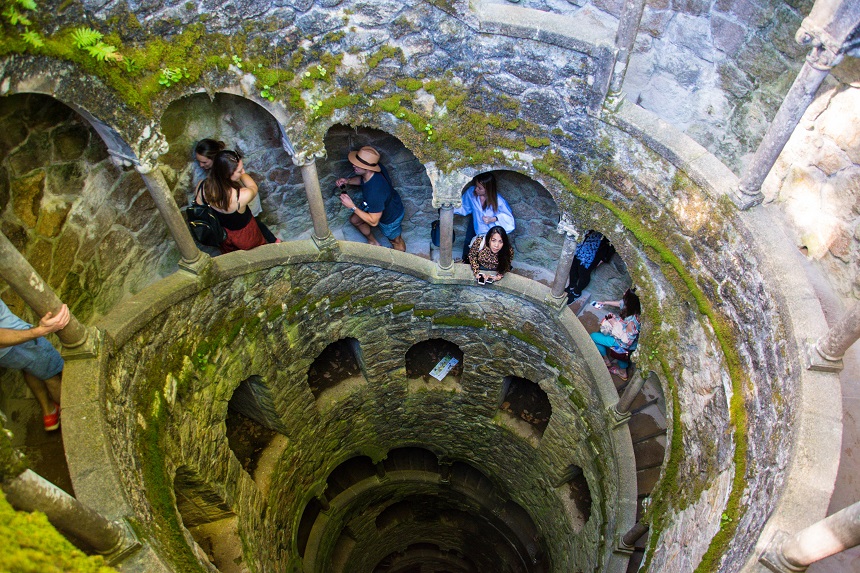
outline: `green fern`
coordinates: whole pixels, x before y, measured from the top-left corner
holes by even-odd
[[[96,44],[85,48],[88,53],[94,58],[101,62],[108,60],[119,62],[123,59],[122,55],[118,53],[116,47],[102,42]]]
[[[88,47],[96,45],[103,38],[103,34],[93,29],[85,27],[80,27],[73,31],[72,38],[75,46],[81,49],[87,49]]]
[[[43,47],[45,44],[41,37],[37,32],[28,30],[21,34],[23,40],[28,44],[36,48]]]
[[[13,26],[20,24],[26,26],[31,25],[31,21],[25,16],[16,10],[14,6],[10,5],[3,13],[3,14]]]
[[[23,8],[27,10],[36,11],[37,7],[35,0],[17,0],[17,3]]]

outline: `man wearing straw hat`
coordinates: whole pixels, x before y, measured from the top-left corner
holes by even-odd
[[[378,227],[390,241],[393,248],[400,251],[406,251],[405,242],[402,237],[402,229],[401,225],[405,212],[401,198],[390,182],[387,170],[380,162],[380,153],[371,146],[365,146],[360,149],[349,153],[348,158],[354,169],[356,175],[348,178],[340,178],[335,181],[336,185],[341,188],[345,185],[361,185],[363,200],[359,208],[344,190],[340,196],[341,203],[353,212],[349,220],[365,237],[370,245],[381,246],[372,234],[372,227]]]

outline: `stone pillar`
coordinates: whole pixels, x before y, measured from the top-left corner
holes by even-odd
[[[616,551],[624,553],[632,553],[635,548],[635,541],[648,531],[649,525],[645,524],[640,520],[622,537]]]
[[[809,369],[814,370],[837,372],[843,369],[842,358],[849,347],[860,338],[860,303],[854,303],[853,307],[823,336],[815,343],[809,351]]]
[[[630,408],[633,402],[643,388],[646,378],[642,376],[641,371],[637,368],[631,378],[618,402],[611,408],[611,412],[617,421],[616,425],[627,422],[630,418]]]
[[[291,156],[293,163],[301,168],[301,173],[307,198],[314,231],[312,235],[314,242],[319,249],[329,249],[335,246],[336,242],[329,228],[326,216],[324,202],[321,191],[315,159],[313,155],[309,157],[299,152]]]
[[[56,313],[61,307],[63,303],[49,285],[46,284],[36,271],[4,234],[0,233],[0,275],[40,318],[48,312]],[[68,357],[96,356],[97,348],[97,336],[78,321],[76,317],[70,313],[70,320],[66,327],[56,333],[68,352]]]
[[[577,242],[579,234],[572,222],[565,213],[557,226],[557,232],[565,235],[564,241],[557,265],[550,295],[546,300],[547,303],[560,310],[566,306],[567,296],[565,292],[565,287],[568,280],[576,249]]]
[[[141,546],[131,528],[126,523],[119,521],[110,521],[30,470],[26,470],[17,477],[3,481],[2,488],[8,501],[14,508],[24,511],[39,511],[45,513],[52,525],[80,540],[99,553],[106,556],[110,564],[116,563]]]
[[[736,200],[740,208],[747,209],[762,202],[761,186],[807,108],[812,103],[818,89],[831,70],[842,58],[841,49],[843,39],[834,38],[827,29],[833,27],[837,35],[842,34],[843,20],[856,19],[856,15],[839,13],[839,5],[851,6],[857,2],[818,2],[814,7],[826,6],[817,14],[818,22],[807,18],[796,34],[795,39],[799,44],[813,46],[811,50],[757,149],[753,158],[741,176],[738,188],[739,196]]]
[[[140,173],[149,192],[155,203],[157,208],[181,254],[180,267],[195,274],[201,274],[211,263],[209,256],[199,250],[163,176],[155,163],[137,163],[134,168]]]
[[[453,217],[454,206],[449,203],[444,203],[440,209],[440,226],[439,224],[440,237],[439,266],[441,270],[448,271],[452,269],[453,263]]]
[[[630,57],[635,41],[646,2],[642,0],[625,0],[615,40],[616,55],[605,106],[611,109],[616,109],[622,100],[621,91]]]
[[[790,536],[786,533],[781,531],[776,534],[758,560],[774,573],[784,573],[805,571],[809,565],[827,557],[854,547],[860,545],[860,501]]]

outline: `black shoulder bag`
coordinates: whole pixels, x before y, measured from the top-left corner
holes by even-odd
[[[218,247],[226,240],[226,232],[221,225],[214,210],[206,203],[206,199],[202,192],[202,181],[197,190],[194,201],[186,208],[185,213],[188,225],[193,237],[199,243],[207,246]],[[196,197],[199,193],[203,204],[196,203]]]

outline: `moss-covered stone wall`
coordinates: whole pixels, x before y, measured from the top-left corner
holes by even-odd
[[[316,493],[330,471],[345,459],[360,453],[375,457],[397,446],[425,444],[454,461],[464,460],[497,480],[515,502],[528,509],[546,541],[557,570],[596,567],[606,549],[605,532],[616,521],[617,469],[601,399],[593,390],[580,353],[549,309],[495,291],[473,287],[433,285],[401,273],[352,264],[317,263],[274,268],[213,285],[156,317],[121,348],[112,349],[105,399],[119,465],[142,525],[172,559],[189,563],[194,559],[185,546],[172,498],[172,475],[181,465],[195,469],[238,515],[246,560],[263,570],[279,571],[296,558],[295,529],[306,501]],[[261,376],[270,391],[289,441],[273,475],[268,496],[264,498],[230,452],[224,432],[227,402],[238,384],[252,374]],[[335,404],[320,408],[307,385],[307,368],[328,344],[348,336],[359,340],[367,382]],[[405,378],[405,355],[413,343],[440,337],[457,344],[464,353],[464,368],[459,391],[409,391]],[[537,448],[501,424],[498,410],[504,377],[511,374],[538,381],[551,400],[552,419]],[[574,533],[553,483],[572,463],[585,469],[594,502],[591,519],[580,533]]]

